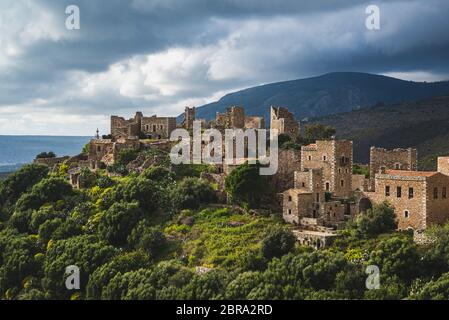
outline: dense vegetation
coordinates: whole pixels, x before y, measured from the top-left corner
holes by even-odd
[[[45,166],[31,164],[11,175],[0,184],[0,298],[5,299],[366,299],[449,299],[449,226],[430,229],[434,242],[425,246],[415,244],[410,234],[395,232],[396,223],[392,208],[387,204],[378,205],[350,223],[332,247],[318,251],[297,244],[289,226],[276,214],[259,214],[250,209],[259,205],[258,193],[263,181],[251,180],[254,167],[245,165],[235,169],[227,182],[227,190],[239,206],[218,205],[214,187],[195,177],[185,176],[186,170],[171,170],[163,166],[152,166],[140,173],[110,178],[103,172],[83,172],[83,189],[75,190],[67,183],[65,169],[51,174]],[[81,289],[70,291],[65,288],[65,267],[77,265],[81,272]],[[381,271],[380,290],[366,290],[367,265],[378,265]],[[191,169],[192,173],[211,169],[203,166]]]

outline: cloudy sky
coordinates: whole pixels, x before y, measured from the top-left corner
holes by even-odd
[[[109,132],[109,114],[130,116],[138,109],[149,115],[178,115],[186,105],[198,106],[218,99],[227,92],[265,83],[307,77],[334,71],[358,71],[384,74],[417,81],[449,80],[449,0],[385,1],[321,0],[308,1],[220,0],[0,0],[0,134],[92,135],[98,126],[102,134]],[[369,31],[365,26],[365,7],[375,3],[380,9],[380,31]],[[65,26],[67,5],[77,4],[81,15],[81,30],[67,30]]]

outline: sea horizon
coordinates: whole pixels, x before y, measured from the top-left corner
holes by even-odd
[[[18,170],[24,165],[32,162],[38,153],[52,151],[58,156],[73,156],[79,154],[84,146],[93,137],[89,136],[39,135],[0,135],[0,173],[11,172]]]

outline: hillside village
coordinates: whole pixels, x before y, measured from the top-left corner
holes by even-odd
[[[318,249],[328,246],[337,235],[337,230],[344,228],[346,222],[369,209],[374,205],[387,201],[393,206],[397,217],[399,230],[412,230],[418,240],[426,228],[434,224],[444,224],[449,218],[449,157],[438,157],[438,169],[434,172],[418,171],[418,162],[417,151],[411,148],[405,149],[398,148],[389,150],[372,146],[370,150],[370,164],[356,164],[368,171],[369,175],[353,173],[353,141],[338,140],[333,137],[326,140],[318,140],[313,143],[296,148],[280,148],[279,153],[279,170],[270,179],[277,197],[271,202],[270,209],[282,213],[283,219],[294,226],[294,234],[300,243],[313,246]],[[171,132],[178,127],[192,130],[196,115],[195,108],[186,107],[183,122],[178,126],[174,117],[143,116],[142,112],[137,112],[133,118],[127,119],[111,115],[111,134],[100,137],[98,131],[96,137],[89,142],[87,154],[81,154],[75,157],[36,159],[37,163],[54,166],[63,162],[70,166],[69,172],[71,185],[79,189],[80,185],[79,177],[83,167],[93,171],[105,168],[114,164],[121,150],[136,150],[155,149],[160,152],[158,156],[134,160],[128,166],[133,170],[139,172],[159,162],[170,150],[172,143],[169,139]],[[201,119],[203,126],[223,131],[230,128],[239,129],[265,129],[264,117],[247,116],[243,107],[231,106],[223,113],[217,112],[215,120],[207,122]],[[277,129],[279,134],[295,139],[300,131],[300,124],[285,107],[271,107],[270,122],[270,129]],[[224,190],[224,180],[237,165],[233,164],[216,165],[214,173],[202,172],[201,178],[217,185],[217,193],[223,202],[227,202],[227,196]]]

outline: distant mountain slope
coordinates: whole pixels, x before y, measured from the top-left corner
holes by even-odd
[[[311,78],[274,83],[250,88],[226,95],[216,102],[202,106],[197,109],[197,118],[213,119],[217,111],[223,112],[227,106],[244,104],[246,114],[264,116],[268,125],[269,121],[269,106],[274,105],[288,107],[298,119],[321,116],[339,113],[374,105],[380,101],[388,104],[406,101],[415,101],[441,95],[449,94],[449,82],[421,83],[406,81],[384,76],[363,73],[345,72],[337,72]],[[183,119],[182,114],[178,120]]]
[[[369,149],[372,145],[380,147],[392,148],[401,147],[417,147],[422,169],[434,169],[433,159],[438,155],[449,154],[449,95],[412,103],[404,103],[393,105],[380,105],[373,107],[324,117],[315,119],[311,119],[310,123],[317,122],[335,127],[337,131],[337,138],[353,139],[354,143],[354,162],[369,163]]]

